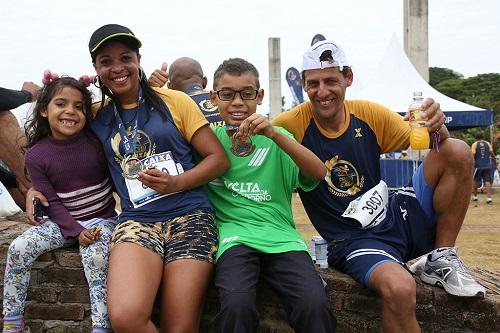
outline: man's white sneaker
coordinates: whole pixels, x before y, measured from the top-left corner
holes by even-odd
[[[431,260],[432,254],[428,255],[424,270],[420,277],[423,282],[444,288],[446,292],[452,295],[464,297],[473,297],[484,298],[486,293],[485,288],[479,284],[471,277],[457,253],[457,250],[454,246],[448,249],[443,251],[442,255],[434,260]]]

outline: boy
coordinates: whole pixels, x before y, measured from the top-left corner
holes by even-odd
[[[213,128],[230,159],[231,167],[224,175],[209,183],[207,187],[210,200],[215,209],[220,242],[217,257],[215,284],[218,290],[221,308],[214,321],[217,332],[254,332],[258,325],[258,314],[256,308],[256,289],[260,273],[280,296],[286,310],[290,324],[296,332],[335,332],[336,324],[322,282],[307,251],[307,245],[295,228],[290,201],[293,188],[298,187],[306,191],[313,189],[325,175],[325,166],[315,155],[292,139],[291,135],[281,128],[273,127],[265,117],[256,113],[257,105],[261,104],[264,93],[259,84],[259,73],[253,65],[240,58],[225,60],[214,73],[214,91],[210,92],[212,104],[217,106],[227,126]]]

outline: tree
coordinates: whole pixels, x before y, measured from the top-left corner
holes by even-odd
[[[500,73],[494,73],[480,74],[476,76],[468,78],[463,78],[463,75],[450,69],[442,68],[430,67],[430,84],[437,90],[450,97],[475,106],[493,110],[494,114],[494,124],[500,123]],[[461,139],[470,144],[474,141],[474,137],[477,132],[482,131],[485,137],[490,141],[490,133],[489,128],[473,128],[470,129],[453,132],[453,136]],[[500,153],[500,143],[493,144],[497,154]]]
[[[446,80],[453,79],[458,79],[463,78],[463,75],[450,69],[437,67],[431,67],[429,68],[430,76],[430,80],[429,84],[434,87],[441,82]]]

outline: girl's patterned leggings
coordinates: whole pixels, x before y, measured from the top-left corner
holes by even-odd
[[[32,227],[14,240],[9,247],[4,278],[3,305],[3,316],[12,317],[23,314],[30,277],[30,270],[35,260],[43,253],[74,244],[75,240],[65,240],[57,224],[47,219],[43,224]],[[107,308],[107,292],[106,287],[110,239],[116,222],[112,220],[103,220],[97,224],[101,229],[101,237],[94,243],[85,247],[80,245],[79,249],[84,271],[89,288],[92,324],[93,328],[102,328],[107,329],[111,328]]]

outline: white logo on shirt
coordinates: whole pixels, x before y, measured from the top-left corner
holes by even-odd
[[[399,207],[402,214],[403,219],[406,221],[407,211],[407,209],[403,209],[401,206]]]
[[[271,201],[272,199],[270,193],[269,195],[267,190],[261,190],[258,183],[248,182],[229,182],[225,181],[225,186],[233,192],[233,196],[237,196],[239,195],[255,201]]]
[[[258,148],[253,157],[248,164],[248,166],[252,166],[256,167],[262,165],[268,153],[269,149],[269,147],[267,148]]]
[[[238,236],[230,236],[232,237],[227,237],[223,239],[222,239],[221,243],[224,244],[226,244],[236,240],[240,237]]]

